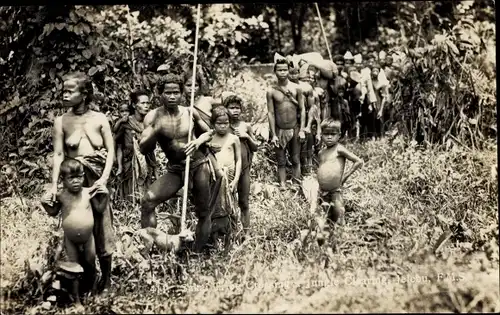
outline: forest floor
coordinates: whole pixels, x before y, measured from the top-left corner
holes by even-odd
[[[335,229],[326,243],[321,248],[315,240],[300,242],[300,231],[307,228],[311,218],[306,201],[298,188],[279,193],[274,183],[275,167],[266,159],[266,152],[259,152],[255,155],[251,196],[252,234],[244,243],[235,245],[227,255],[216,253],[207,258],[192,258],[181,264],[183,279],[179,279],[169,273],[177,262],[154,256],[151,263],[137,265],[127,241],[126,228],[137,229],[139,214],[137,209],[116,209],[118,246],[112,280],[113,289],[109,298],[91,297],[84,304],[84,313],[247,312],[301,312],[500,312],[498,253],[498,188],[496,175],[491,176],[491,167],[497,165],[497,150],[496,143],[481,151],[472,151],[456,146],[444,151],[430,147],[423,150],[398,138],[392,141],[372,141],[362,144],[347,144],[351,149],[365,160],[365,165],[348,182],[344,192],[346,207],[346,224]],[[46,247],[57,228],[57,220],[46,215],[37,205],[38,196],[25,196],[22,203],[21,198],[7,198],[1,201],[1,313],[29,313],[70,314],[78,311],[75,307],[42,309],[41,294],[30,294],[26,260],[43,262]],[[165,220],[159,225],[166,230]]]

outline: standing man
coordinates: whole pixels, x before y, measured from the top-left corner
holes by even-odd
[[[209,239],[211,228],[211,215],[208,202],[211,196],[212,173],[209,163],[207,147],[199,147],[210,138],[210,133],[205,134],[208,138],[201,137],[188,143],[188,136],[190,120],[190,108],[182,105],[183,78],[172,74],[168,74],[159,81],[158,89],[162,106],[149,112],[144,119],[144,128],[139,145],[142,153],[146,154],[154,149],[158,142],[168,161],[166,173],[159,178],[147,188],[142,199],[141,218],[141,228],[157,226],[155,210],[156,206],[174,197],[179,190],[183,186],[184,176],[189,176],[192,183],[192,196],[198,221],[196,229],[195,251],[200,252]],[[211,131],[209,127],[201,118],[198,112],[194,110],[193,115],[194,123],[205,132]],[[184,174],[187,155],[191,155],[189,174]]]
[[[283,58],[275,61],[274,70],[278,82],[268,90],[266,95],[268,111],[268,118],[270,127],[271,141],[275,148],[276,156],[278,167],[278,175],[280,187],[284,190],[286,179],[286,149],[288,149],[291,159],[293,170],[293,176],[297,181],[300,177],[300,142],[306,138],[304,133],[306,113],[304,103],[304,96],[298,84],[289,81],[289,64],[287,60]],[[300,114],[300,123],[297,121]]]
[[[307,82],[302,80],[309,77],[303,75],[301,79],[298,66],[290,68],[289,73],[289,77],[290,81],[297,84],[303,93],[304,97],[304,103],[306,114],[306,126],[304,130],[305,132],[305,141],[301,145],[300,159],[301,169],[301,174],[304,176],[309,174],[312,164],[312,159],[314,140],[314,136],[311,132],[311,126],[314,118],[319,111],[318,108],[313,87]]]

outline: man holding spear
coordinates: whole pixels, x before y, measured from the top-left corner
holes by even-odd
[[[211,131],[209,127],[201,118],[196,110],[181,105],[183,86],[183,79],[179,76],[170,73],[160,80],[158,89],[161,94],[160,99],[162,106],[148,113],[144,120],[145,129],[142,134],[140,145],[140,149],[143,154],[150,152],[158,142],[168,160],[167,172],[155,181],[146,191],[143,198],[141,212],[141,228],[157,226],[155,210],[157,205],[174,197],[183,185],[184,176],[188,176],[192,181],[193,202],[198,220],[196,231],[195,250],[200,252],[210,236],[211,225],[210,210],[208,201],[211,196],[210,186],[213,181],[211,168],[208,157],[208,151],[206,147],[199,147],[210,138],[211,133],[206,133],[201,137],[188,143],[190,123],[190,110],[193,110],[192,115],[194,122],[205,132]],[[191,155],[191,161],[188,174],[185,173],[187,155]]]

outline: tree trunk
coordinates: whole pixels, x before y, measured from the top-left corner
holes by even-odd
[[[278,51],[281,51],[281,36],[280,23],[280,19],[279,15],[276,15],[277,27],[277,39],[278,47]]]
[[[295,52],[300,54],[302,51],[302,30],[304,23],[305,14],[307,10],[306,4],[300,4],[299,10],[297,15],[297,10],[295,6],[293,7],[290,22],[291,22],[292,36],[294,44]]]

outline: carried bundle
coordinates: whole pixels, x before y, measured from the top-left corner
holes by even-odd
[[[316,52],[309,52],[311,53],[306,53],[298,55],[299,59],[314,67],[320,71],[322,77],[329,79],[332,79],[338,75],[338,70],[337,66],[333,61],[329,60],[323,58],[320,53]]]

